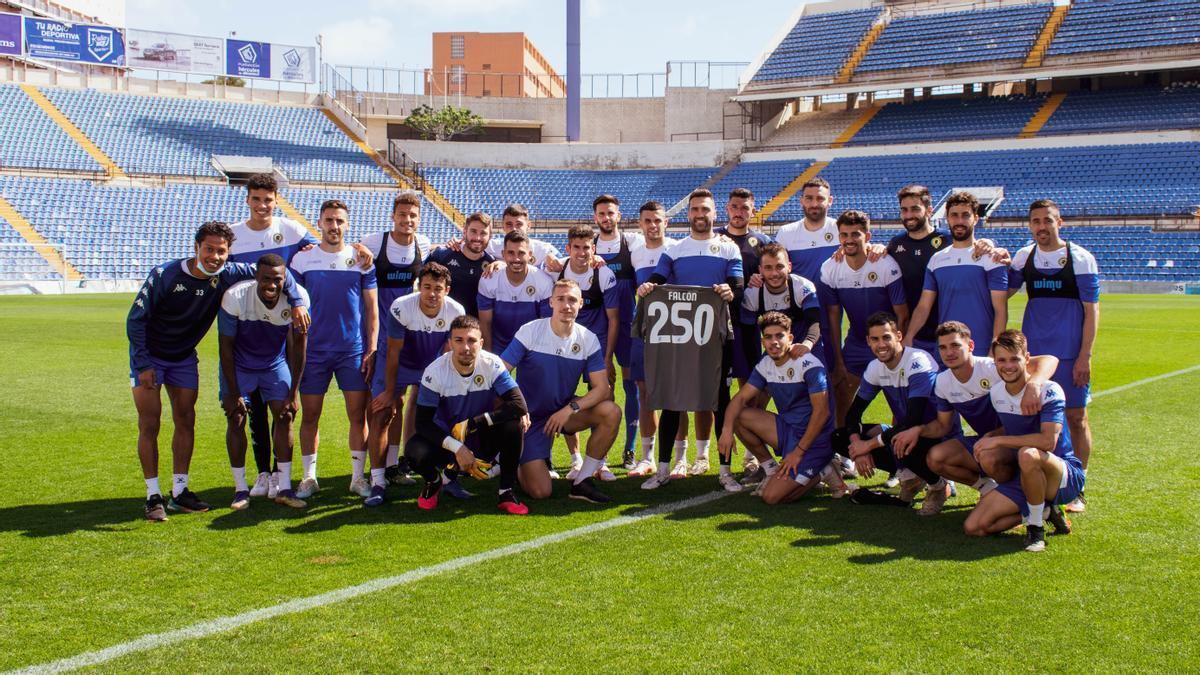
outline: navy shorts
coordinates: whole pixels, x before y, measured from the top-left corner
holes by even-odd
[[[198,357],[194,351],[190,356],[179,361],[169,361],[150,356],[150,362],[155,374],[155,382],[159,385],[166,385],[183,389],[198,390],[199,379],[198,372]],[[138,373],[130,371],[131,388],[139,386]]]
[[[351,391],[368,391],[368,386],[360,370],[362,362],[362,353],[312,352],[307,355],[306,363],[299,390],[302,395],[323,395],[327,392],[331,379],[336,378],[339,389],[344,392]]]
[[[806,485],[819,475],[822,470],[830,463],[834,454],[828,434],[822,434],[813,445],[804,454],[792,479],[799,485]],[[779,444],[777,450],[781,458],[785,458],[789,453],[793,451],[804,435],[806,429],[793,427],[785,422],[782,417],[777,415],[775,421],[777,437]]]
[[[247,408],[249,408],[250,395],[257,390],[263,401],[283,401],[287,399],[291,388],[291,376],[287,363],[282,361],[272,368],[252,370],[236,369],[237,382],[242,398],[247,401]],[[219,372],[219,385],[220,396],[223,400],[228,389],[223,372]]]
[[[1064,391],[1066,408],[1085,408],[1090,402],[1090,382],[1082,387],[1075,386],[1073,379],[1073,370],[1076,360],[1060,360],[1057,368],[1051,379],[1060,385]]]

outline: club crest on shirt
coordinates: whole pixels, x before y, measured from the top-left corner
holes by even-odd
[[[985,390],[990,390],[991,383],[989,379],[985,378],[981,378],[979,382],[981,389]]]
[[[720,249],[719,245],[717,244],[711,244],[709,248],[709,251],[714,254],[718,253]]]
[[[525,288],[525,294],[531,297],[537,292],[533,285],[530,285]]]
[[[354,259],[352,258],[347,258],[346,260],[345,258],[345,263],[346,267],[353,267],[354,263]]]
[[[475,386],[483,386],[485,380],[482,374],[476,374],[472,380]]]
[[[219,282],[219,278],[217,277],[212,277],[210,280],[210,285],[212,288],[216,288],[218,286]]]
[[[570,349],[572,354],[577,354],[581,351],[581,347],[579,343],[573,343]]]
[[[868,281],[873,282],[877,280],[878,276],[876,272],[873,271],[868,273],[867,277]]]
[[[786,373],[786,377],[790,380],[794,377],[795,373],[794,368],[790,367],[789,367]]]
[[[759,241],[754,237],[750,237],[747,241],[750,247],[756,247],[759,245]]]
[[[283,235],[282,234],[277,232],[272,237],[273,241],[277,244],[282,243],[283,239]]]
[[[290,319],[291,315],[291,310],[286,308],[281,311],[281,317],[286,320],[286,319]]]
[[[1061,267],[1065,267],[1067,260],[1065,256],[1061,257],[1058,261],[1058,265]]]
[[[937,249],[941,247],[943,240],[941,236],[934,236],[930,241],[932,248]]]
[[[439,317],[435,323],[435,329],[442,330],[445,326],[445,322],[444,318]]]
[[[832,242],[834,238],[833,234],[829,232],[826,232],[824,236],[826,242]]]

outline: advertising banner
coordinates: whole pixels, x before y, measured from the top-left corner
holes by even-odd
[[[230,39],[226,39],[226,75],[245,78],[258,78],[269,79],[271,75],[271,47],[269,43]]]
[[[122,33],[114,27],[85,24],[73,24],[37,17],[24,17],[24,32],[25,52],[30,57],[35,58],[114,66],[125,66],[125,47]]]
[[[0,54],[9,55],[20,55],[22,50],[21,31],[21,16],[13,14],[4,14],[0,13]]]
[[[188,73],[209,74],[221,74],[225,72],[223,38],[208,37],[134,29],[130,28],[126,34],[127,64],[132,67]]]
[[[309,47],[286,45],[272,44],[270,61],[271,69],[271,79],[298,82],[312,83],[316,82],[316,67],[317,55],[315,47]]]

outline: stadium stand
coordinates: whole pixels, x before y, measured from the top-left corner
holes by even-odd
[[[655,199],[670,207],[717,172],[718,167],[652,170],[613,170],[607,171],[450,168],[426,166],[423,170],[424,177],[465,215],[478,210],[497,217],[509,202],[520,202],[528,208],[533,220],[577,220],[591,218],[590,199],[602,193],[613,194],[619,198],[627,213],[647,200]]]
[[[730,191],[739,187],[748,188],[754,193],[756,204],[760,209],[767,203],[769,199],[784,189],[792,179],[812,164],[812,160],[800,159],[741,163],[726,175],[711,188],[719,205],[723,205]],[[719,219],[724,219],[724,212],[719,210]]]
[[[1162,89],[1139,88],[1096,92],[1071,92],[1064,100],[1038,135],[1048,135],[1126,131],[1141,131],[1200,128],[1200,87],[1193,82]]]
[[[966,64],[1009,59],[1025,59],[1053,8],[1050,4],[1027,5],[893,18],[857,67],[857,73]]]
[[[61,274],[52,267],[48,263],[5,219],[0,218],[0,279],[9,280],[61,280]]]
[[[0,89],[0,110],[4,111],[0,118],[0,167],[50,168],[99,173],[104,169],[81,148],[31,100],[18,86],[2,85]]]
[[[1200,232],[1172,232],[1154,231],[1150,226],[1073,226],[1069,221],[1061,232],[1064,238],[1089,250],[1096,258],[1105,280],[1177,282],[1194,281],[1200,274]],[[1026,227],[990,227],[985,225],[977,229],[977,236],[989,238],[1013,252],[1033,242]],[[873,241],[883,242],[900,233],[898,229],[873,229]]]
[[[918,101],[911,104],[891,103],[883,107],[850,141],[850,145],[876,145],[894,143],[1011,137],[1016,137],[1029,120],[1045,102],[1045,96],[1006,96],[996,97]]]
[[[286,106],[98,92],[84,89],[42,89],[47,97],[128,173],[176,176],[220,176],[210,163],[212,155],[268,156],[293,181],[342,184],[395,184],[391,179],[316,108]]]
[[[1192,0],[1076,0],[1067,14],[1047,52],[1048,57],[1094,52],[1128,49],[1195,45],[1200,44],[1200,4]]]
[[[752,78],[751,84],[811,77],[831,77],[837,73],[883,11],[877,7],[870,9],[803,16],[765,61]]]
[[[152,265],[191,253],[193,233],[200,222],[212,219],[232,222],[245,218],[245,189],[220,185],[170,184],[154,187],[112,187],[92,181],[0,176],[0,191],[49,241],[66,245],[68,259],[89,279],[127,279],[144,277]],[[351,209],[351,240],[391,227],[388,216],[394,192],[290,188],[285,194],[311,221],[316,223],[320,202],[335,197],[347,202]],[[421,231],[435,241],[444,241],[455,229],[426,202]],[[5,223],[3,232],[19,236]]]
[[[836,159],[819,174],[834,186],[838,209],[860,208],[880,220],[896,219],[896,190],[908,183],[923,183],[937,196],[957,187],[1004,186],[1006,199],[994,215],[998,217],[1022,218],[1030,201],[1048,196],[1059,203],[1065,216],[1132,216],[1189,215],[1194,209],[1196,196],[1200,191],[1200,164],[1196,160],[1200,143],[1165,143],[1124,146],[1079,147],[841,158]],[[796,200],[791,200],[775,213],[775,221],[799,220],[802,209]]]

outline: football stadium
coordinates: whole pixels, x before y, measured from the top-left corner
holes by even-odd
[[[0,337],[7,349],[0,420],[0,672],[393,672],[772,672],[1195,671],[1200,660],[1200,524],[1191,505],[1200,483],[1188,397],[1200,380],[1200,3],[1190,0],[837,0],[717,9],[768,28],[733,61],[713,44],[712,60],[680,59],[614,75],[580,57],[590,39],[636,54],[638,35],[604,31],[598,2],[506,2],[507,21],[450,13],[393,27],[392,39],[431,43],[425,64],[399,67],[343,62],[325,35],[305,44],[290,31],[183,2],[174,25],[144,25],[143,3],[121,0],[0,0]],[[690,13],[689,3],[621,6],[629,25]],[[412,2],[359,4],[435,14]]]

